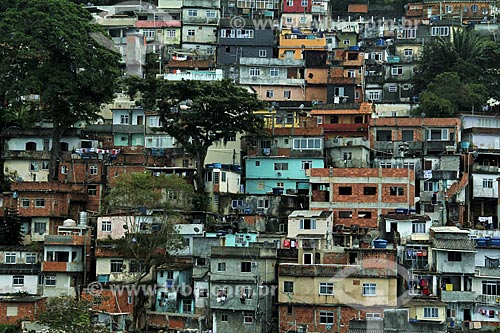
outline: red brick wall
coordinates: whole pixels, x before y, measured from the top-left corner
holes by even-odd
[[[43,299],[31,302],[4,302],[0,301],[0,323],[5,324],[17,324],[17,321],[22,319],[31,320],[35,320],[37,315],[45,310],[46,300],[45,298]],[[18,309],[17,312],[17,316],[6,316],[7,312],[7,307],[12,307],[17,305]]]
[[[360,311],[354,308],[344,306],[340,306],[340,324],[338,318],[338,306],[326,306],[304,305],[296,304],[292,305],[293,309],[291,316],[288,313],[288,304],[279,304],[279,332],[285,332],[296,329],[293,325],[308,325],[307,332],[339,332],[338,329],[339,323],[340,325],[340,333],[347,333],[348,331],[350,320],[359,316],[363,318],[365,317],[365,311]],[[325,324],[319,324],[320,320],[320,311],[330,311],[334,312],[334,323],[330,325],[333,327],[327,330]]]
[[[344,252],[334,252],[325,252],[327,253],[323,253],[323,259],[322,264],[348,264],[348,253]]]

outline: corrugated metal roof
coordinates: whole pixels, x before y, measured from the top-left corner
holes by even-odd
[[[475,252],[474,242],[468,239],[432,239],[432,248],[440,250],[455,250],[460,251]]]

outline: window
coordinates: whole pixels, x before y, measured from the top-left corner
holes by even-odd
[[[454,252],[450,251],[449,253],[448,251],[448,261],[459,262],[463,261],[462,260],[462,253],[460,252]]]
[[[431,36],[448,36],[449,34],[449,27],[437,26],[431,28]]]
[[[313,254],[311,253],[304,253],[303,256],[303,264],[310,265],[310,264],[314,264],[313,259]]]
[[[369,91],[368,94],[368,99],[371,101],[380,101],[381,97],[381,95],[380,91]]]
[[[37,262],[37,254],[33,253],[27,253],[25,256],[25,260],[26,264],[36,264]]]
[[[277,182],[276,185],[276,187],[282,187],[280,188],[284,187],[284,182]]]
[[[258,53],[259,57],[266,57],[267,55],[267,50],[263,49],[260,49]]]
[[[293,293],[294,290],[293,289],[294,285],[293,281],[284,281],[283,284],[284,282],[283,288],[283,292],[288,293]]]
[[[307,22],[307,17],[305,16],[301,16],[299,20],[300,24],[306,24]]]
[[[98,169],[97,165],[91,165],[89,168],[89,173],[92,175],[97,175],[98,171]]]
[[[377,191],[377,188],[373,186],[369,186],[371,187],[364,187],[363,190],[363,195],[376,195]]]
[[[352,218],[352,211],[339,211],[339,218]]]
[[[323,118],[324,117],[320,116],[315,117],[317,118],[317,124],[323,124]]]
[[[436,141],[447,141],[449,137],[448,136],[448,129],[428,129],[427,134],[427,140]]]
[[[452,13],[452,6],[450,5],[445,5],[445,13]]]
[[[244,318],[243,323],[248,324],[253,323],[253,313],[251,312],[244,312]]]
[[[247,272],[245,273],[251,272],[251,262],[247,261],[242,261],[241,264],[241,272]]]
[[[482,283],[482,294],[485,295],[491,295],[500,296],[500,281],[493,281],[483,280]]]
[[[288,170],[288,163],[282,162],[276,162],[278,163],[274,163],[274,170]]]
[[[319,294],[322,295],[333,295],[334,293],[334,289],[333,291],[334,286],[333,283],[320,283],[319,286]]]
[[[232,200],[232,203],[231,204],[233,209],[237,209],[239,207],[243,207],[243,200]]]
[[[347,77],[350,78],[355,78],[356,76],[356,70],[348,70],[347,73]]]
[[[474,4],[472,5],[471,6],[471,10],[474,14],[475,13],[478,11],[478,5]]]
[[[370,211],[359,211],[358,214],[358,218],[369,219],[373,218],[372,217],[372,212]]]
[[[390,189],[390,195],[393,196],[403,196],[404,194],[404,188],[402,187],[395,186],[391,186]]]
[[[187,36],[190,37],[194,37],[196,34],[196,30],[194,29],[188,29],[187,32]]]
[[[256,67],[253,67],[249,68],[249,76],[251,77],[255,77],[260,76],[260,68]]]
[[[308,169],[312,168],[312,161],[302,161],[301,165],[301,169],[304,170],[310,170]]]
[[[16,253],[12,252],[9,252],[5,253],[5,264],[16,264]]]
[[[483,188],[493,188],[493,179],[483,179]]]
[[[293,313],[293,307],[291,306],[287,306],[287,313],[288,315],[292,315]]]
[[[257,202],[257,208],[269,208],[269,200],[267,199],[259,199]]]
[[[289,24],[293,23],[293,18],[291,17],[286,17],[286,23]]]
[[[290,99],[291,97],[291,91],[287,90],[285,90],[284,93],[283,97],[286,99]]]
[[[412,233],[418,233],[425,234],[426,232],[426,223],[424,222],[418,222],[414,221],[413,223],[412,221]]]
[[[366,313],[366,319],[369,320],[381,320],[382,318],[381,319],[381,314],[379,313]]]
[[[438,184],[437,182],[427,181],[425,182],[424,183],[424,191],[427,192],[433,192],[438,189]]]
[[[194,17],[198,16],[198,13],[196,9],[189,9],[188,12],[188,16],[190,17]]]
[[[113,273],[121,273],[123,270],[123,260],[112,259],[110,262],[110,272]]]
[[[403,74],[403,67],[401,66],[393,66],[391,69],[391,74],[394,76],[398,76]]]
[[[376,284],[372,283],[365,283],[367,284],[363,284],[363,296],[376,296]]]
[[[182,313],[191,313],[192,311],[192,300],[190,299],[183,299],[182,302]]]
[[[28,199],[21,199],[21,207],[24,208],[30,207],[30,200]]]
[[[242,29],[238,29],[237,31],[236,29],[236,38],[254,38],[254,30],[248,29],[244,30],[246,29],[240,30]]]
[[[241,289],[241,298],[246,299],[251,299],[253,294],[253,291],[251,287],[243,287],[245,288]]]
[[[320,324],[333,324],[334,322],[334,312],[332,311],[320,311]]]
[[[167,29],[165,32],[167,38],[175,38],[176,36],[176,30],[172,29]]]
[[[23,286],[24,284],[24,276],[18,275],[14,275],[13,278],[13,286]]]
[[[348,39],[344,39],[343,42],[344,45],[349,45],[350,44],[350,40]]]
[[[96,196],[97,194],[97,185],[88,185],[88,187],[87,191],[89,196]]]
[[[376,141],[392,141],[392,131],[390,130],[376,130]]]
[[[397,85],[389,85],[388,88],[388,92],[392,93],[396,93],[397,91]]]
[[[438,308],[434,307],[424,307],[424,318],[438,318]]]
[[[47,286],[56,286],[56,275],[54,274],[48,274],[50,275],[45,275],[44,281],[44,285]]]
[[[352,195],[352,187],[348,186],[341,186],[340,185],[338,194],[341,195]]]
[[[397,34],[397,38],[400,39],[412,39],[416,38],[416,28],[407,28],[409,29],[404,29],[398,30]]]
[[[127,114],[122,114],[124,115],[120,115],[120,124],[129,124],[129,115]]]
[[[106,232],[111,232],[111,221],[107,220],[104,220],[103,222],[102,220],[101,231]]]
[[[272,90],[267,90],[266,93],[266,97],[269,98],[273,98],[274,96],[274,91]]]
[[[205,14],[207,18],[216,18],[216,11],[212,10],[207,10]]]
[[[30,162],[30,166],[29,168],[31,172],[38,172],[39,170],[39,163],[37,162]]]
[[[219,262],[217,265],[217,271],[220,272],[225,272],[226,270],[226,263],[224,262]]]
[[[228,315],[226,314],[221,314],[221,322],[228,322]]]
[[[299,224],[299,229],[302,230],[315,230],[316,228],[316,220],[314,219],[300,219]]]
[[[278,77],[279,75],[279,68],[273,67],[271,67],[270,70],[270,76],[273,77]]]
[[[308,5],[308,0],[302,0],[301,3],[302,8],[303,7],[307,7]]]
[[[402,130],[402,140],[406,142],[411,142],[415,139],[413,139],[414,134],[413,130]]]
[[[149,127],[161,127],[161,125],[160,116],[153,116],[149,117]]]
[[[392,168],[392,166],[391,162],[380,162],[379,165],[380,168]]]
[[[487,15],[488,13],[488,8],[482,8],[482,15]]]
[[[35,233],[41,235],[45,234],[46,230],[46,222],[35,222],[34,227],[34,229]]]
[[[27,142],[25,145],[25,150],[30,151],[35,151],[37,150],[37,146],[36,142]]]
[[[35,199],[35,207],[38,208],[44,208],[45,206],[45,199],[41,198],[37,199]]]
[[[294,6],[294,4],[293,0],[287,0],[287,6],[292,7]]]
[[[14,317],[18,316],[18,306],[7,306],[6,309],[6,316],[9,317]]]
[[[293,149],[306,150],[318,150],[322,148],[322,139],[318,138],[299,138],[301,139],[296,138],[298,139],[293,139]]]

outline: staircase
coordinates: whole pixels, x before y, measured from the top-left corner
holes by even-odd
[[[463,173],[461,179],[457,182],[453,184],[452,185],[445,193],[445,195],[448,199],[448,200],[455,196],[456,195],[463,189],[468,185],[469,175],[468,173]]]

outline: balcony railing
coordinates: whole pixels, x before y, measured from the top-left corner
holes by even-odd
[[[357,131],[362,132],[366,132],[368,129],[368,124],[364,124],[360,123],[361,124],[326,124],[318,125],[322,127],[323,127],[325,131],[332,131],[351,132]]]
[[[83,272],[83,262],[43,262],[42,264],[42,268],[41,268],[43,272]]]
[[[33,274],[38,274],[41,269],[41,265],[42,264],[39,263],[35,264],[0,264],[0,274],[24,274],[28,275]]]

